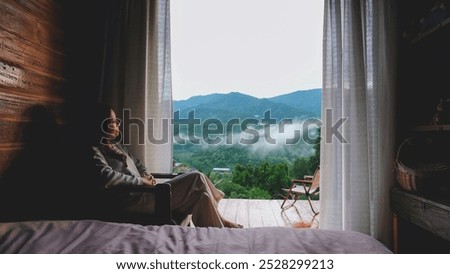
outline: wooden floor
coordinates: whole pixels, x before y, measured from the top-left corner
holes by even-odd
[[[219,210],[226,219],[242,224],[244,228],[255,227],[280,226],[289,227],[302,224],[308,227],[315,228],[319,228],[319,218],[320,214],[315,216],[311,210],[307,200],[300,200],[296,202],[294,206],[282,212],[280,207],[283,200],[268,200],[234,199],[224,199],[219,202]],[[319,201],[312,201],[317,213],[319,210]]]

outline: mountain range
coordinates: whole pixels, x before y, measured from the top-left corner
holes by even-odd
[[[195,110],[195,118],[205,119],[214,118],[224,121],[234,118],[238,118],[242,119],[249,118],[263,118],[266,111],[270,110],[272,118],[279,120],[285,118],[300,119],[313,117],[320,118],[321,112],[321,89],[312,89],[308,90],[301,90],[269,98],[259,98],[237,92],[232,92],[225,94],[215,93],[207,95],[195,96],[185,100],[174,100],[173,105],[174,112],[179,111],[179,118],[187,118],[188,112]]]

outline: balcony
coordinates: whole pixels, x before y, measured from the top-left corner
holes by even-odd
[[[274,226],[289,227],[297,226],[302,223],[306,225],[306,227],[317,228],[319,227],[319,218],[320,214],[315,217],[306,200],[300,200],[296,202],[294,206],[282,212],[280,208],[283,200],[269,200],[247,199],[224,199],[219,202],[219,212],[227,219],[242,224],[245,228]],[[320,212],[319,201],[313,201],[314,207]]]

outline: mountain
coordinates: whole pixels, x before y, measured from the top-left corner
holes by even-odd
[[[302,90],[269,98],[259,98],[236,92],[221,94],[216,93],[202,96],[195,96],[186,100],[174,101],[173,105],[174,111],[178,113],[180,119],[187,119],[189,111],[196,110],[193,118],[200,119],[202,123],[207,119],[213,118],[221,120],[224,124],[232,118],[238,118],[242,120],[248,118],[262,119],[267,110],[271,110],[271,118],[276,118],[278,123],[283,118],[300,118],[320,117],[321,101],[321,89]],[[217,145],[196,145],[188,141],[184,136],[190,129],[175,117],[175,123],[183,126],[174,126],[174,134],[188,143],[174,143],[174,160],[189,167],[208,172],[214,167],[227,167],[232,168],[238,163],[242,165],[254,164],[262,161],[277,162],[286,162],[293,163],[298,157],[311,157],[311,145],[301,142],[293,146],[284,145],[283,136],[277,137],[277,145],[266,143],[264,138],[259,139],[258,143],[253,146],[238,145],[238,139],[233,139],[232,146],[226,145],[222,142]],[[204,129],[207,124],[194,127],[194,134],[199,140],[202,135],[205,143]],[[223,130],[217,136],[223,140],[228,130]],[[234,128],[231,133],[240,135],[239,128]]]
[[[249,118],[262,118],[267,110],[270,110],[271,117],[276,119],[289,118],[316,117],[320,117],[321,89],[315,89],[313,90],[297,91],[292,93],[269,98],[259,98],[247,95],[237,92],[232,92],[225,94],[220,94],[216,93],[202,96],[195,96],[186,100],[174,101],[174,111],[179,111],[181,118],[186,118],[189,111],[195,110],[195,118],[199,118],[203,120],[210,118],[215,118],[224,121],[234,118],[238,118],[242,119]]]
[[[285,104],[303,111],[308,111],[312,113],[314,117],[320,117],[321,111],[321,103],[322,89],[311,89],[309,90],[302,90],[291,93],[270,98],[268,99],[274,102]]]

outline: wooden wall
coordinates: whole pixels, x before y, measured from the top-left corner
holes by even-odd
[[[113,0],[0,0],[0,221],[10,221],[40,219],[63,219],[72,218],[85,211],[79,209],[87,206],[86,199],[80,197],[86,194],[85,187],[90,187],[89,166],[85,163],[89,152],[89,146],[81,139],[85,134],[86,119],[90,118],[86,107],[97,101],[100,88],[106,18],[108,6]]]
[[[21,131],[32,118],[25,112],[36,104],[47,106],[58,114],[64,102],[63,87],[66,80],[64,70],[65,55],[63,45],[63,29],[61,7],[53,0],[43,0],[23,1],[8,0],[0,2],[0,175],[4,172],[13,158],[23,147]]]
[[[0,180],[12,161],[25,147],[23,132],[36,119],[45,124],[45,111],[50,111],[56,115],[58,125],[65,125],[76,119],[88,119],[88,117],[79,118],[83,113],[83,106],[97,100],[101,82],[101,70],[103,59],[104,36],[107,7],[111,0],[0,0]],[[35,133],[45,134],[46,127],[40,132],[38,128]],[[47,109],[38,109],[36,118],[36,106],[43,106]],[[67,142],[72,142],[78,138],[75,137]],[[78,132],[78,129],[69,129],[73,132]]]

